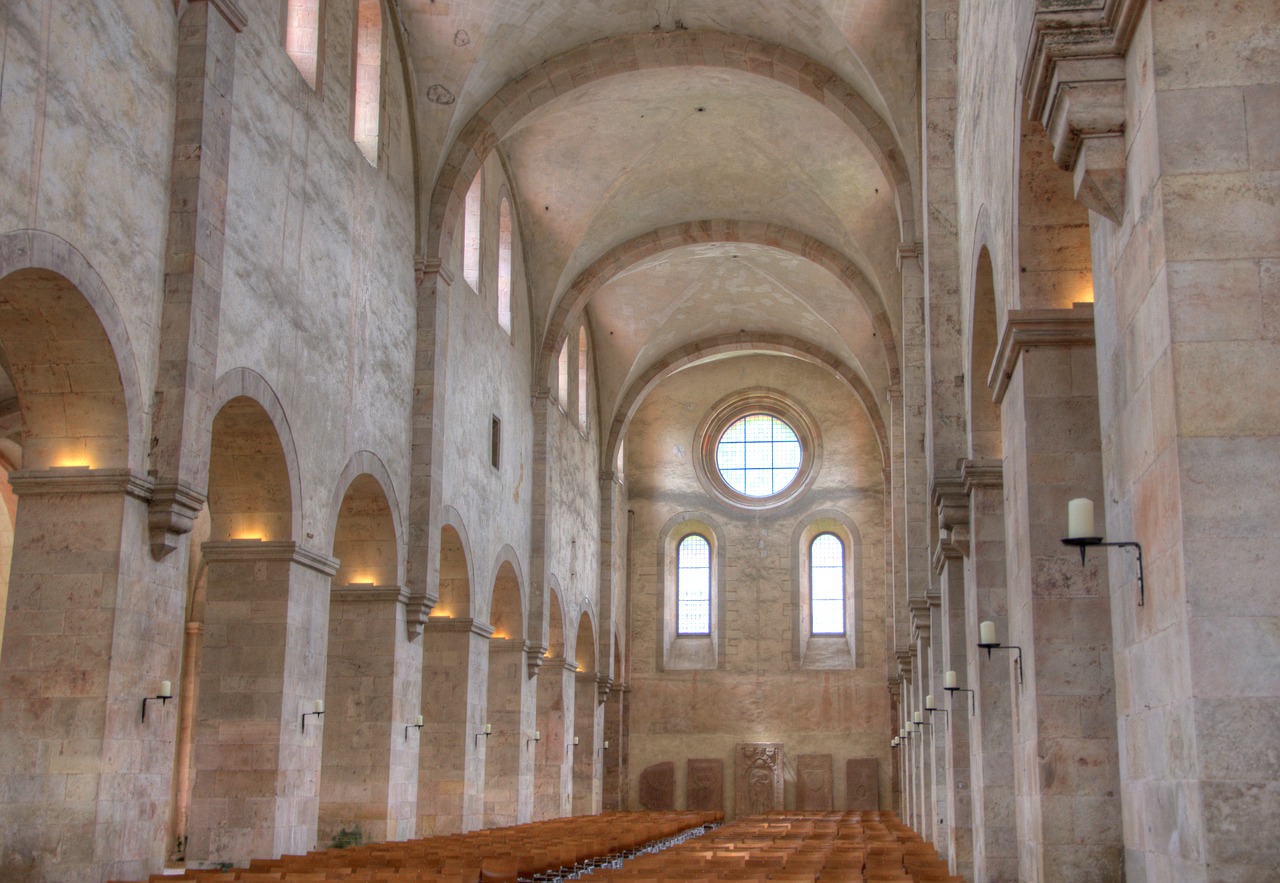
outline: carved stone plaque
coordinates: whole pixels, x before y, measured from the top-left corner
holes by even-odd
[[[686,800],[687,809],[693,811],[722,811],[724,807],[723,792],[724,764],[721,759],[688,759],[687,765]]]
[[[661,811],[674,811],[675,764],[668,761],[649,766],[641,772],[639,779],[639,802],[643,809]]]
[[[783,743],[738,743],[735,750],[735,811],[738,819],[783,808]]]
[[[853,811],[879,810],[879,779],[878,758],[851,758],[846,761],[846,809]]]
[[[833,791],[832,756],[828,754],[800,755],[797,760],[796,773],[796,809],[800,811],[831,811],[833,807]]]

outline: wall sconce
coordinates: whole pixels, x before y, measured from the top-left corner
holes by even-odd
[[[541,741],[540,731],[535,730],[532,738],[526,740],[526,747],[530,743],[536,743]]]
[[[408,733],[410,729],[416,729],[420,731],[424,725],[424,719],[423,715],[418,715],[414,724],[406,725],[405,730],[405,740],[407,743]]]
[[[324,714],[324,700],[316,700],[314,704],[314,711],[303,713],[301,723],[302,732],[305,732],[305,723],[306,717],[313,715],[321,718]]]
[[[925,701],[925,711],[931,712],[929,714],[937,713],[950,714],[947,710],[939,707],[935,707],[933,694],[927,694]]]
[[[912,723],[918,728],[925,726],[932,726],[930,722],[924,721],[922,712],[917,711],[913,713],[913,718]]]
[[[1094,505],[1092,500],[1087,498],[1077,498],[1068,502],[1068,536],[1060,541],[1065,545],[1074,546],[1079,549],[1082,567],[1084,565],[1087,549],[1092,546],[1135,548],[1137,555],[1139,599],[1138,606],[1145,606],[1145,592],[1143,558],[1141,544],[1135,541],[1108,542],[1096,534],[1094,523]]]
[[[166,704],[168,699],[173,698],[170,680],[162,681],[159,693],[155,696],[151,697],[145,697],[142,699],[141,716],[142,721],[145,722],[147,702],[156,700],[161,701],[162,705]]]
[[[580,739],[576,734],[573,738],[573,742],[572,744],[577,747],[580,743]]]
[[[982,649],[986,649],[990,660],[992,649],[1009,649],[1017,652],[1016,660],[1019,684],[1023,684],[1022,658],[1022,649],[1016,645],[1004,645],[996,640],[996,629],[994,621],[983,621],[980,625],[980,640],[977,646]]]
[[[965,688],[959,688],[957,685],[957,676],[955,671],[946,671],[944,677],[944,690],[949,693],[953,693],[958,691],[970,693],[971,697],[971,717],[976,713],[976,695],[975,691]]]
[[[476,746],[478,747],[479,740],[481,737],[488,738],[492,733],[492,724],[486,723],[481,733],[477,733],[475,737]]]
[[[899,736],[900,740],[906,740],[910,738],[911,732],[904,728],[899,730]]]
[[[598,749],[598,753],[603,754],[609,747],[610,742],[606,739],[603,743],[602,747]]]

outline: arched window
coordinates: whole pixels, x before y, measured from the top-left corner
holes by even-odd
[[[284,49],[310,87],[317,90],[320,86],[322,36],[324,15],[323,0],[284,0]]]
[[[578,347],[578,419],[580,430],[587,433],[588,423],[588,388],[587,384],[588,370],[587,334],[585,325],[579,328]]]
[[[480,280],[481,190],[481,175],[478,171],[466,195],[463,224],[463,275],[465,280],[475,291],[479,292]]]
[[[380,124],[380,91],[382,40],[382,18],[379,0],[360,0],[357,13],[355,42],[353,112],[353,138],[368,162],[376,167]]]
[[[823,533],[812,539],[809,556],[810,572],[809,588],[810,596],[811,635],[840,635],[845,633],[845,613],[844,544],[834,533]]]
[[[690,534],[681,540],[677,548],[677,635],[709,635],[711,630],[711,546],[707,539],[699,534]]]
[[[561,348],[558,358],[558,370],[557,401],[561,408],[567,412],[569,391],[569,342],[567,337]]]
[[[498,274],[497,286],[498,296],[498,322],[506,332],[511,333],[512,317],[511,297],[512,293],[512,221],[509,201],[504,197],[500,203],[499,222]]]

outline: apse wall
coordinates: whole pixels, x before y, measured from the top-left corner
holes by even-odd
[[[674,762],[674,805],[687,807],[686,761],[716,758],[724,763],[724,806],[731,817],[735,812],[735,745],[750,742],[783,742],[786,808],[814,795],[796,795],[795,776],[799,755],[830,755],[833,806],[844,808],[846,759],[877,758],[880,805],[891,805],[891,768],[887,740],[890,712],[885,679],[884,490],[880,453],[873,429],[860,403],[839,380],[822,368],[785,356],[745,355],[706,363],[677,372],[659,384],[639,408],[627,431],[626,472],[633,521],[627,619],[630,624],[629,752],[624,805],[636,809],[656,799],[644,770],[662,762]],[[773,510],[747,511],[709,492],[694,472],[701,425],[715,406],[738,393],[770,390],[811,420],[822,450],[810,485],[795,498]],[[842,651],[840,637],[805,642],[808,620],[801,608],[802,559],[814,532],[832,528],[851,548],[852,654]],[[695,639],[669,635],[676,539],[690,529],[710,540],[714,562],[711,647],[679,647]]]

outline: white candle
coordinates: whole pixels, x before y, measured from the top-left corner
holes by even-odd
[[[944,677],[944,688],[949,689],[957,689],[957,677],[955,671],[946,671]]]
[[[579,745],[579,737],[575,736],[574,735],[573,741],[573,745],[575,746]]]
[[[165,680],[161,682],[160,696],[167,698],[172,697],[171,681]]]
[[[922,712],[917,711],[913,713],[913,722],[918,724],[922,722]]]
[[[980,625],[980,644],[995,644],[999,642],[996,639],[996,629],[993,621],[983,621]]]
[[[486,723],[484,727],[484,734],[489,736],[492,732],[492,724]]]
[[[899,734],[900,738],[905,738],[906,736],[906,732],[905,728],[901,728]]]
[[[421,714],[416,717],[416,726],[421,727],[424,725],[424,718]]]
[[[533,737],[534,741],[540,741],[540,731],[536,730]]]
[[[934,698],[933,694],[927,694],[925,702],[925,706],[927,710],[932,710],[936,708],[934,702]]]
[[[314,711],[319,714],[324,712],[324,700],[316,700],[314,704]]]
[[[609,741],[605,739],[603,746],[603,748],[607,750],[609,747]]]
[[[1083,538],[1096,536],[1094,529],[1094,504],[1092,500],[1087,498],[1077,498],[1068,502],[1068,538]]]

